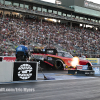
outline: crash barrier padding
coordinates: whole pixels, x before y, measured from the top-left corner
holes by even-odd
[[[30,62],[0,62],[0,82],[10,82],[15,81],[30,80],[37,80],[38,70],[38,62],[32,62],[34,61]]]
[[[0,82],[12,82],[13,80],[13,67],[14,63],[12,62],[0,62]]]

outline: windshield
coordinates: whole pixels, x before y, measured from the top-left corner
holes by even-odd
[[[58,56],[66,57],[69,58],[73,58],[73,57],[70,53],[64,52],[58,52]]]

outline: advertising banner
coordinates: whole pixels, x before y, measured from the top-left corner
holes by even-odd
[[[36,62],[32,63],[34,62],[14,62],[14,66],[13,77],[13,81],[27,80],[36,80],[37,68],[37,63]]]
[[[98,63],[98,59],[96,58],[86,58],[86,60],[90,61],[93,65],[97,65]]]
[[[14,62],[16,59],[16,57],[3,57],[3,61],[10,62]]]
[[[84,7],[91,8],[96,10],[100,10],[100,4],[95,3],[85,0],[84,3]]]

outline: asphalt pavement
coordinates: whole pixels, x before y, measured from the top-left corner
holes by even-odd
[[[100,77],[90,76],[83,76],[67,75],[66,71],[45,71],[41,72],[39,71],[38,81],[22,82],[9,83],[5,84],[0,84],[0,100],[100,100]],[[58,80],[44,80],[43,78],[43,72],[46,75],[46,78],[49,74],[49,77],[54,77]],[[57,79],[58,77],[62,78],[63,77],[65,79]],[[66,80],[65,78],[66,76]]]
[[[4,84],[0,85],[0,100],[100,100],[100,78],[98,77],[94,78],[82,79],[64,80],[49,81],[35,82],[25,83],[9,84]]]

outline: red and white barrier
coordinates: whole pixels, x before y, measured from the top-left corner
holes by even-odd
[[[2,62],[15,62],[16,58],[17,57],[8,56],[0,56],[1,57],[2,57]]]
[[[14,62],[16,59],[16,57],[3,57],[3,61],[10,62]]]

